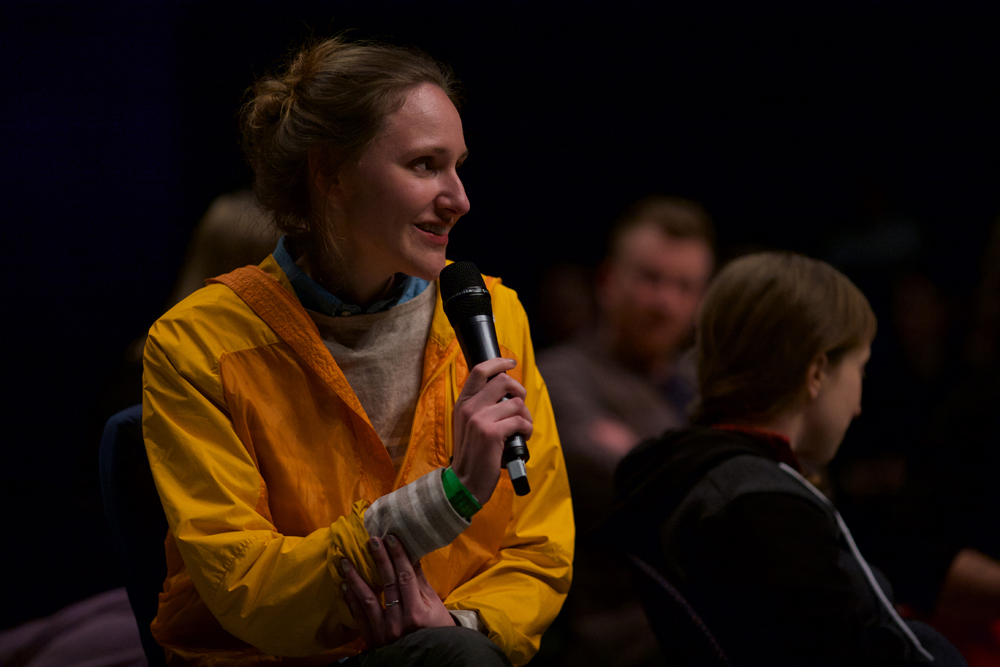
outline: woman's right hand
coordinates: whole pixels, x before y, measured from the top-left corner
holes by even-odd
[[[412,564],[401,543],[390,534],[383,540],[373,537],[369,540],[369,548],[378,571],[381,585],[375,588],[367,584],[347,558],[341,561],[341,571],[344,577],[343,589],[348,606],[369,649],[392,643],[403,636],[423,628],[455,626],[456,622],[426,578],[419,563]],[[384,595],[385,605],[379,599],[379,593]]]
[[[516,432],[522,434],[526,440],[531,436],[533,427],[531,415],[524,402],[526,391],[522,385],[505,373],[516,366],[514,359],[496,358],[481,363],[473,367],[455,405],[454,416],[454,453],[452,468],[462,483],[483,506],[490,499],[500,476],[503,443]],[[510,399],[501,402],[506,395]]]

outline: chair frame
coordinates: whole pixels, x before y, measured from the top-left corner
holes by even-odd
[[[657,569],[635,554],[628,554],[627,558],[634,573],[643,575],[655,584],[655,588],[637,586],[651,624],[665,654],[675,660],[675,664],[692,665],[715,665],[729,667],[731,663],[721,645],[700,616],[686,599]],[[690,642],[688,651],[681,650],[674,637],[666,637],[663,631],[663,622],[668,622],[660,613],[670,614],[677,626],[670,628],[684,634]],[[686,621],[690,624],[685,628]]]

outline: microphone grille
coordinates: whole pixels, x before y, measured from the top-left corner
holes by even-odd
[[[457,317],[464,317],[478,315],[493,315],[491,300],[479,269],[473,262],[465,261],[452,263],[444,268],[440,274],[439,283],[445,311],[450,321]]]

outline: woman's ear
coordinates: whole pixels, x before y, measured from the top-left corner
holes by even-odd
[[[820,353],[811,362],[807,372],[806,383],[806,389],[811,401],[818,398],[827,374],[829,363],[828,356],[824,353]]]
[[[337,171],[331,168],[331,160],[328,151],[321,149],[313,149],[308,154],[309,181],[314,193],[329,196],[329,189],[339,184]]]
[[[338,217],[336,213],[343,201],[343,194],[341,186],[339,169],[335,168],[335,161],[330,151],[325,149],[312,149],[308,155],[308,177],[310,202],[313,215],[316,219],[316,224],[325,224]]]

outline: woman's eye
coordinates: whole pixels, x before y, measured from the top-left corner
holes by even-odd
[[[430,171],[432,168],[432,158],[421,158],[414,163],[414,168],[418,171]]]

